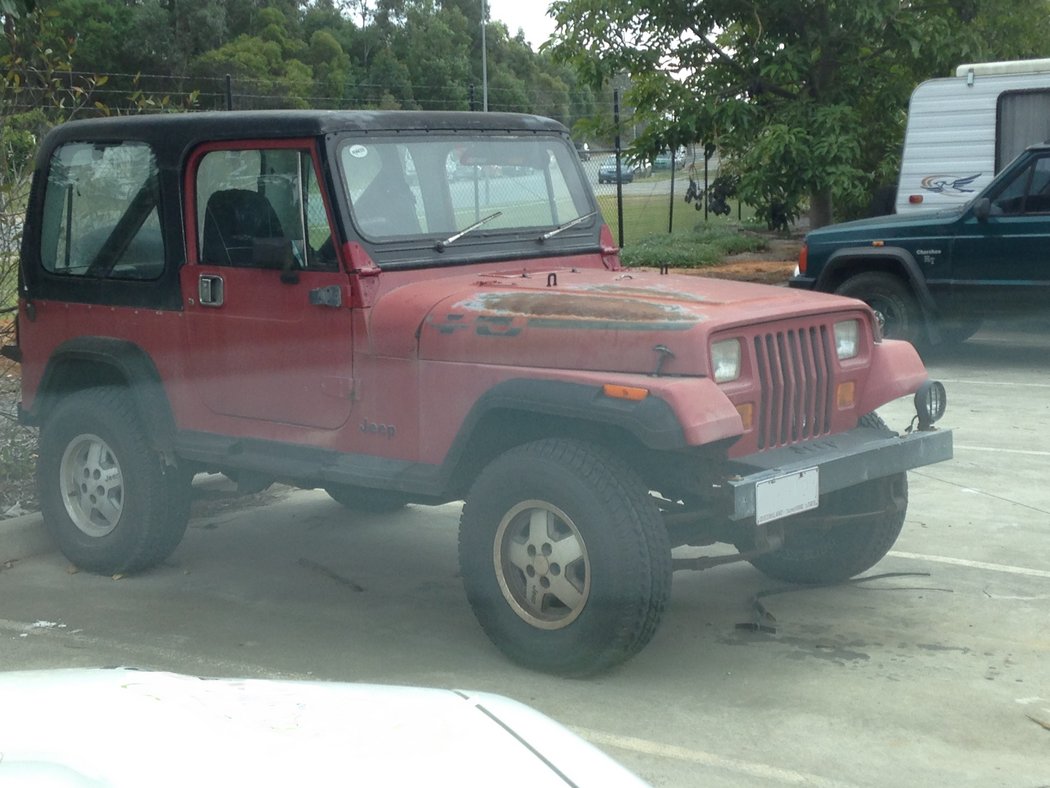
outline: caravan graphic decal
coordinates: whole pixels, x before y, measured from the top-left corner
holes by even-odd
[[[921,182],[921,188],[931,192],[947,194],[956,194],[973,193],[975,189],[969,188],[974,180],[980,177],[983,173],[977,173],[972,175],[958,178],[952,175],[930,175],[923,178]]]

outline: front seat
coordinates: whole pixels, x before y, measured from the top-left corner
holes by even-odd
[[[242,189],[229,189],[214,192],[209,199],[205,211],[201,260],[206,263],[229,266],[244,267],[253,266],[253,249],[255,239],[279,239],[285,237],[276,213],[266,196],[258,192]]]

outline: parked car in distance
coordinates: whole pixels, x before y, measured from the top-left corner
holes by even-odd
[[[633,159],[625,155],[621,155],[620,172],[620,179],[622,183],[631,183],[636,178],[648,177],[652,171],[652,166],[648,161],[641,159]],[[617,179],[616,155],[610,155],[602,163],[599,169],[599,183],[615,183]]]
[[[599,184],[612,183],[617,182],[618,172],[616,155],[610,155],[600,164],[598,179]],[[627,161],[625,157],[621,157],[619,172],[619,180],[623,183],[631,183],[634,179],[634,169]]]
[[[677,169],[683,169],[685,165],[685,157],[684,150],[677,150],[673,156],[670,150],[665,150],[658,153],[654,158],[652,162],[652,167],[653,171],[664,170]]]
[[[904,339],[919,345],[961,342],[976,332],[984,318],[1049,313],[1050,271],[1046,263],[1046,250],[1050,235],[1050,144],[1030,146],[969,203],[934,210],[892,215],[828,226],[809,232],[801,250],[797,274],[788,282],[792,287],[831,292],[864,300],[873,308],[887,338]]]

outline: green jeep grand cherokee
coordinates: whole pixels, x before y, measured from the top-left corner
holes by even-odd
[[[974,334],[983,318],[997,315],[1047,311],[1050,276],[1050,144],[1029,147],[982,192],[964,206],[903,216],[888,216],[833,225],[809,232],[801,250],[797,274],[788,282],[792,287],[833,292],[861,299],[873,307],[887,337],[905,339],[919,345],[961,341]]]

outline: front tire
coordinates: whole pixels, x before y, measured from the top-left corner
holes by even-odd
[[[913,293],[899,277],[889,273],[878,271],[869,271],[854,275],[844,281],[836,290],[837,294],[862,300],[873,309],[882,326],[883,335],[888,338],[905,340],[915,345],[922,345],[926,338],[923,317]]]
[[[67,395],[41,427],[37,482],[44,523],[64,555],[79,568],[103,574],[131,573],[152,567],[169,556],[180,543],[188,523],[190,498],[187,474],[165,464],[157,452],[151,449],[136,409],[125,392],[115,388],[95,388]]]
[[[602,671],[630,658],[650,642],[670,595],[671,561],[669,541],[659,513],[641,480],[618,460],[598,447],[572,440],[548,439],[520,446],[495,459],[479,476],[468,495],[460,521],[460,566],[468,599],[485,633],[511,659],[530,668],[563,675],[584,675]]]

